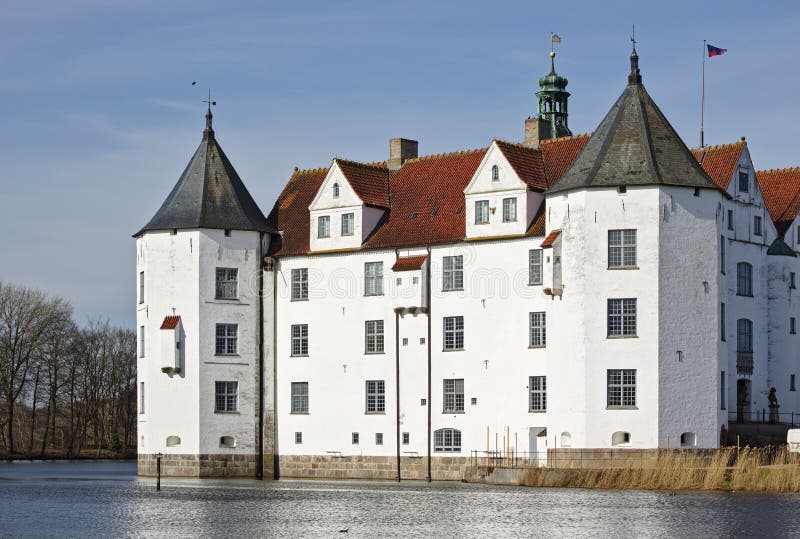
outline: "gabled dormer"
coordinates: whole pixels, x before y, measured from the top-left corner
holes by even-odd
[[[388,171],[386,167],[358,163],[336,158],[333,162],[315,197],[309,206],[310,220],[310,250],[314,252],[338,250],[358,249],[372,232],[389,207]]]
[[[538,149],[528,148],[520,145],[495,140],[487,150],[481,163],[464,191],[465,203],[466,235],[467,239],[524,235],[543,200],[542,193],[547,186],[541,154]]]

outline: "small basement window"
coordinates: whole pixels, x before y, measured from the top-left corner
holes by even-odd
[[[568,432],[562,432],[561,435],[561,447],[571,447],[572,439],[571,434]]]
[[[613,433],[612,438],[612,446],[620,446],[629,445],[631,437],[629,432],[622,431],[618,431]]]
[[[692,447],[696,446],[696,434],[692,432],[683,432],[680,437],[680,441],[681,447]]]
[[[619,186],[618,187],[618,193],[621,194],[625,194],[627,191],[627,187],[623,185]]]
[[[236,440],[234,436],[223,436],[221,437],[220,438],[220,446],[223,447],[229,447],[231,448],[236,447]]]
[[[179,436],[171,435],[166,438],[166,446],[170,447],[179,446],[181,442],[181,440]]]

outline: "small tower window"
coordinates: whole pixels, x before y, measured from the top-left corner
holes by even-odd
[[[333,198],[338,198],[340,194],[340,187],[338,183],[334,183],[333,188]]]
[[[493,181],[499,181],[499,168],[497,165],[493,165],[491,170],[492,180]]]

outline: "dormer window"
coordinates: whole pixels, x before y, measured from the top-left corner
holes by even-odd
[[[318,219],[318,238],[326,238],[330,237],[330,216],[320,216]]]
[[[747,171],[739,171],[739,191],[743,193],[749,193],[749,176]]]
[[[491,169],[492,182],[493,181],[499,181],[499,168],[497,165],[493,165]]]
[[[340,195],[340,187],[338,183],[334,183],[333,186],[333,198],[338,198]]]

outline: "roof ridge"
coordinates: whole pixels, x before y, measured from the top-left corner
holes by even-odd
[[[587,138],[592,136],[592,132],[584,133],[566,136],[553,138],[549,139],[544,139],[540,141],[540,145],[545,144],[551,144],[555,142],[573,139],[582,138]]]
[[[321,167],[306,169],[300,169],[296,166],[293,171],[293,175],[302,174],[313,173],[317,173],[321,172],[326,171],[330,168],[328,167]]]
[[[693,151],[698,151],[705,152],[709,150],[716,149],[732,147],[737,146],[742,146],[746,144],[746,141],[741,140],[734,142],[708,146],[704,146],[700,148],[689,148]]]
[[[789,171],[800,171],[800,166],[793,166],[791,167],[775,168],[759,170],[756,171],[756,174],[763,173],[786,172]]]
[[[334,157],[333,162],[341,162],[357,166],[383,171],[388,171],[388,169],[385,165],[381,166],[377,164],[371,163],[365,163],[344,158],[340,157]],[[374,163],[380,163],[379,161]]]
[[[488,147],[479,148],[446,152],[435,154],[426,155],[408,159],[405,163],[414,162],[428,159],[437,158],[455,155],[462,155],[466,154],[479,152],[483,151],[484,152],[488,150]]]

